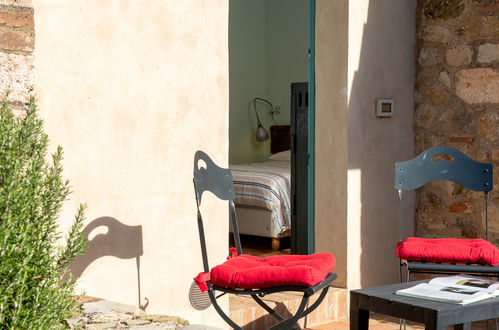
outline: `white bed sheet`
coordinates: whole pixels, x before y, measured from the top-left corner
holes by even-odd
[[[291,208],[290,161],[268,161],[270,162],[245,164],[229,165],[232,172],[234,185],[236,192],[235,204],[249,206],[264,208],[272,211],[272,225],[275,233],[282,233],[290,229],[291,223]]]

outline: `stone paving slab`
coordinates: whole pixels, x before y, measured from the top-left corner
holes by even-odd
[[[136,307],[111,301],[101,300],[102,301],[91,302],[82,304],[81,306],[84,314],[100,313],[101,314],[118,313],[127,314],[125,313],[141,315],[146,315],[146,313],[140,309]]]
[[[175,329],[179,328],[186,329],[200,330],[204,329],[208,330],[217,329],[208,326],[200,325],[189,326],[188,321],[176,316],[172,316],[155,314],[148,314],[144,311],[134,306],[98,299],[84,299],[81,305],[81,313],[66,321],[70,329],[132,329],[136,330],[161,329]]]

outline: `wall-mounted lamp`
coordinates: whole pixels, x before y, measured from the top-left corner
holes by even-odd
[[[274,111],[275,113],[273,106],[271,102],[267,100],[262,98],[257,97],[253,99],[253,105],[257,120],[256,139],[259,142],[263,142],[267,140],[268,140],[269,136],[268,131],[263,127],[258,115],[256,104],[257,101],[260,101],[266,103],[270,108],[271,115],[273,120],[277,123],[274,118]]]

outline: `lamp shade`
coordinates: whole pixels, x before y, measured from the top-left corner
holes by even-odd
[[[259,118],[257,109],[256,105],[256,101],[260,101],[265,103],[270,107],[270,111],[272,115],[272,119],[273,117],[273,106],[271,102],[265,99],[261,98],[259,98],[258,97],[253,99],[253,105],[257,121],[256,140],[259,142],[263,142],[269,139],[269,135],[267,130],[263,127]]]
[[[267,131],[261,124],[262,123],[258,123],[258,126],[256,132],[256,140],[259,142],[263,142],[269,139],[269,135]]]

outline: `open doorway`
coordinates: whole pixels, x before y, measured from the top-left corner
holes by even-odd
[[[290,253],[300,236],[291,227],[292,223],[303,223],[294,229],[309,227],[307,209],[299,212],[304,219],[296,219],[296,205],[309,203],[307,191],[307,180],[296,180],[296,173],[300,172],[300,178],[307,174],[308,169],[296,172],[296,161],[303,161],[297,166],[308,166],[309,155],[306,148],[298,148],[299,156],[294,155],[290,149],[299,145],[292,139],[296,137],[298,124],[300,130],[309,130],[300,119],[304,116],[296,113],[297,106],[308,105],[308,93],[292,96],[292,85],[307,83],[309,78],[310,12],[310,0],[229,0],[229,93],[230,97],[229,126],[229,160],[236,189],[236,207],[244,252],[259,255]],[[265,134],[257,136],[258,122],[270,136],[265,140]],[[295,175],[292,181],[291,164],[295,165]]]

